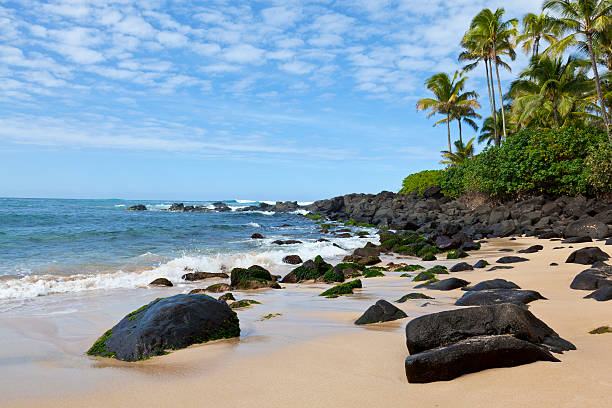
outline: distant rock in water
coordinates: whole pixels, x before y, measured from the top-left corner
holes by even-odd
[[[240,333],[239,320],[236,314],[226,303],[201,294],[191,295],[182,294],[166,298],[157,299],[124,317],[120,322],[98,339],[88,351],[88,355],[113,358],[125,361],[135,361],[147,359],[153,356],[166,354],[167,350],[174,350],[184,348],[193,344],[228,338],[238,337]]]
[[[262,234],[256,233],[255,233],[251,235],[251,239],[263,239],[265,238]]]
[[[385,300],[379,300],[374,305],[367,309],[365,313],[355,321],[355,325],[359,325],[375,323],[391,321],[406,318],[407,316],[405,312]]]
[[[146,206],[142,204],[138,204],[138,205],[131,206],[126,208],[126,210],[133,211],[146,211],[147,209],[147,207]]]
[[[172,282],[165,278],[157,278],[148,285],[155,286],[162,286],[171,287],[173,286]]]

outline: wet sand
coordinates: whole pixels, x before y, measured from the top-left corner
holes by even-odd
[[[409,319],[357,328],[353,323],[365,309],[379,299],[394,301],[417,285],[395,272],[383,278],[362,279],[365,288],[355,295],[334,299],[317,297],[328,285],[289,285],[283,290],[248,293],[234,292],[237,297],[260,300],[262,304],[238,312],[242,330],[242,338],[200,345],[142,362],[130,363],[86,357],[83,353],[99,335],[117,322],[123,315],[157,297],[186,292],[195,286],[67,296],[54,296],[29,302],[0,314],[0,393],[3,407],[116,407],[131,406],[154,407],[220,405],[227,407],[327,407],[331,406],[516,407],[538,406],[573,407],[607,406],[612,404],[612,380],[607,373],[612,363],[612,334],[592,335],[587,332],[602,325],[612,325],[611,303],[582,298],[590,292],[570,290],[569,285],[575,275],[588,267],[563,262],[573,250],[588,246],[599,246],[610,254],[612,250],[601,242],[568,245],[552,241],[520,238],[492,240],[463,260],[472,263],[484,258],[492,264],[500,257],[514,254],[499,252],[503,247],[518,250],[534,244],[544,245],[545,250],[534,254],[516,254],[531,259],[509,270],[457,272],[451,275],[476,283],[486,279],[501,278],[513,281],[523,288],[536,290],[549,299],[530,303],[530,310],[566,339],[574,343],[578,349],[559,356],[561,363],[540,362],[520,367],[497,369],[466,375],[452,381],[427,384],[407,384],[403,363],[407,353],[403,329],[410,318],[447,309],[465,292],[458,290],[447,292],[418,290],[436,298],[427,307],[420,307],[425,301],[413,300],[397,305],[408,314]],[[395,262],[452,265],[460,261],[423,262],[407,259],[387,258]],[[260,321],[261,317],[269,313],[283,313],[278,318]]]

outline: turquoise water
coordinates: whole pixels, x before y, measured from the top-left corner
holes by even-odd
[[[151,277],[163,276],[179,281],[185,267],[214,272],[238,266],[249,266],[255,263],[271,268],[282,266],[282,257],[288,254],[299,254],[305,260],[319,253],[325,256],[340,256],[348,252],[333,246],[334,241],[347,250],[362,245],[361,239],[331,239],[329,243],[315,241],[322,236],[315,224],[296,213],[288,214],[265,212],[191,213],[172,213],[159,210],[170,207],[171,201],[155,201],[37,199],[0,198],[0,299],[23,298],[75,291],[126,288],[146,285]],[[275,239],[300,239],[303,244],[280,247],[271,243]],[[143,203],[151,210],[146,212],[126,211],[126,206]],[[231,201],[223,201],[232,208],[258,203]],[[256,232],[265,235],[265,240],[253,240],[249,237]],[[186,205],[207,205],[213,202],[185,202]]]

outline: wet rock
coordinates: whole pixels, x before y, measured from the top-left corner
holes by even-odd
[[[543,246],[541,245],[534,245],[522,250],[517,251],[520,253],[535,253],[541,250],[543,250]]]
[[[283,263],[295,265],[303,263],[303,262],[300,256],[298,255],[287,255],[289,256],[285,256],[282,260]]]
[[[153,286],[162,286],[171,287],[173,286],[172,282],[165,278],[158,278],[154,280],[148,285]]]
[[[367,309],[365,313],[355,321],[355,325],[359,325],[375,323],[391,321],[406,318],[407,316],[405,312],[385,300],[379,300],[374,305]]]
[[[238,337],[240,333],[239,321],[236,313],[231,310],[226,303],[204,295],[186,295],[182,294],[166,298],[157,299],[145,306],[125,316],[120,322],[98,339],[88,351],[89,355],[114,358],[125,361],[134,361],[146,359],[153,356],[165,354],[167,350],[174,350],[186,347],[190,345],[220,339]]]
[[[408,294],[403,296],[395,302],[399,303],[403,303],[407,301],[407,300],[424,299],[435,299],[431,297],[421,293],[410,293]]]
[[[263,239],[265,238],[262,234],[256,233],[255,233],[251,235],[251,239]]]
[[[232,293],[228,292],[218,298],[218,300],[225,301],[234,301],[236,300]]]
[[[305,262],[300,266],[289,273],[280,281],[283,283],[296,283],[304,281],[313,280],[323,277],[327,273],[333,271],[334,267],[330,264],[324,261],[324,260],[321,256],[317,256],[314,260],[309,260]]]
[[[245,290],[251,290],[265,288],[279,289],[281,288],[269,271],[262,267],[257,265],[253,265],[247,269],[241,268],[234,268],[231,272],[230,276],[232,289]]]
[[[494,279],[490,280],[484,281],[475,285],[462,288],[462,290],[467,291],[477,291],[495,289],[520,289],[520,287],[514,283],[503,279]]]
[[[223,293],[228,291],[231,290],[231,286],[225,283],[221,283],[217,284],[211,285],[204,289],[196,289],[191,291],[190,294],[200,293],[205,292],[219,293]]]
[[[301,244],[302,242],[298,240],[276,240],[271,243],[278,245],[286,245]]]
[[[588,247],[572,252],[566,261],[566,263],[574,263],[586,265],[591,265],[598,261],[605,261],[611,258],[610,256],[599,248],[597,247]]]
[[[188,281],[196,281],[215,278],[218,279],[225,279],[229,278],[229,275],[225,273],[221,273],[201,272],[197,271],[195,272],[191,272],[183,275],[181,279]]]
[[[415,286],[416,289],[423,288],[433,290],[448,291],[460,288],[467,285],[471,282],[466,281],[462,279],[454,278],[450,278],[442,280],[435,282],[428,282]]]
[[[469,291],[454,303],[457,306],[480,306],[506,303],[519,304],[527,304],[536,300],[545,299],[541,294],[535,291],[531,290],[503,289],[485,289],[487,290]]]
[[[140,204],[132,206],[126,208],[126,210],[133,211],[146,211],[147,209],[148,208],[144,205]]]
[[[506,256],[501,258],[496,261],[497,263],[506,264],[524,262],[529,260],[529,259],[521,257],[515,256]]]
[[[461,262],[457,264],[456,264],[450,268],[450,272],[457,272],[473,270],[475,268],[466,262]]]
[[[253,300],[248,299],[244,299],[242,300],[233,302],[228,305],[232,309],[241,309],[250,307],[255,304],[260,304],[260,302]]]

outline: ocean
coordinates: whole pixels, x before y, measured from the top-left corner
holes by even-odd
[[[160,210],[169,208],[172,202],[149,200],[141,201],[114,199],[97,200],[75,199],[34,199],[0,198],[0,299],[3,303],[59,294],[145,288],[154,278],[163,277],[181,285],[185,267],[207,272],[228,271],[235,267],[246,267],[257,264],[279,274],[288,272],[288,266],[281,261],[288,254],[298,254],[304,261],[320,255],[330,260],[338,259],[375,238],[340,238],[318,232],[320,226],[302,216],[305,210],[288,213],[261,212],[189,213],[174,213]],[[234,210],[240,207],[258,205],[258,201],[242,200],[222,201]],[[303,242],[295,245],[279,246],[271,242],[279,239],[295,239]],[[148,211],[127,211],[126,207],[137,204],[146,204]],[[187,205],[211,205],[214,201],[184,202]],[[266,239],[258,240],[249,238],[255,233],[263,234]],[[330,242],[316,242],[323,236]]]

